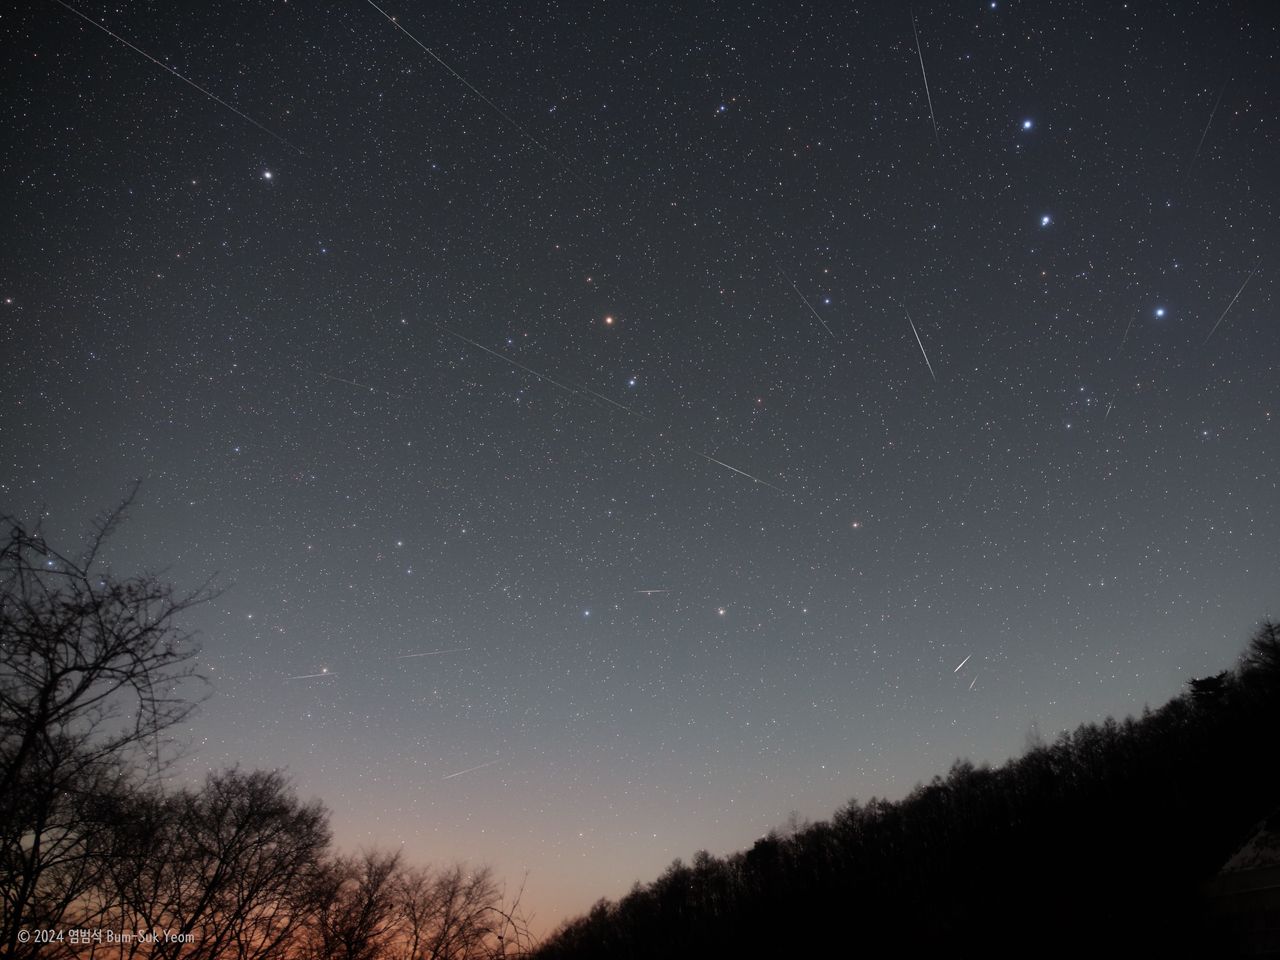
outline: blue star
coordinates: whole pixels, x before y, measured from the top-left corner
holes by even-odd
[[[1026,131],[1033,129],[1034,124],[1032,119],[1028,118],[1023,120],[1021,125],[1023,130]]]
[[[1048,214],[1044,214],[1040,219],[1040,223],[1041,227],[1046,227],[1052,224],[1052,217]]]
[[[1163,318],[1166,314],[1166,310],[1163,306],[1155,308],[1154,313],[1155,317],[1159,318]]]

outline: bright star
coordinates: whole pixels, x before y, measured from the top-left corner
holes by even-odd
[[[269,180],[273,179],[273,173],[269,170],[265,170],[262,175],[264,180]]]
[[[1052,219],[1050,215],[1044,213],[1040,220],[1040,225],[1043,227],[1047,227],[1052,223]]]
[[[1154,312],[1154,315],[1158,318],[1164,317],[1166,313],[1166,309],[1163,307],[1157,307]]]
[[[1022,130],[1031,130],[1034,124],[1032,120],[1028,118],[1022,121]]]

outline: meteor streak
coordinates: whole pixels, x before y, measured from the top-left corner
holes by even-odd
[[[1249,282],[1261,270],[1261,262],[1249,275],[1248,275],[1209,332],[1203,343],[1206,344],[1226,316]]]
[[[590,395],[632,416],[646,420],[650,419],[613,400],[585,387],[571,387],[535,370],[504,354],[487,347],[448,328],[442,326],[441,329],[455,337],[524,371],[539,379],[547,382],[567,393],[574,395]]]
[[[1194,154],[1188,164],[1183,180],[1184,185],[1189,177],[1193,167],[1201,151],[1217,110],[1219,107],[1226,89],[1228,83],[1224,83],[1215,102]]]
[[[838,340],[838,338],[830,327],[800,290],[796,284],[782,269],[780,265],[778,267],[779,274],[790,284],[792,288],[804,303],[814,317],[826,330],[832,338]]]
[[[209,98],[237,115],[273,138],[301,155],[304,151],[289,141],[272,131],[256,120],[135,45],[112,31],[104,25],[94,20],[62,0],[53,0],[59,5],[163,69]]]
[[[912,10],[911,17],[914,38],[921,69],[923,82],[927,100],[930,118],[940,155],[943,152],[928,84],[915,18]]]
[[[399,399],[406,400],[411,399],[404,395],[345,378],[335,376],[316,370],[301,366],[299,367],[306,372],[330,381],[344,384],[371,392],[380,393]]]
[[[441,327],[449,334],[464,342],[525,371],[535,377],[551,384],[561,390],[572,395],[578,395],[579,391],[536,371],[506,355],[485,346],[448,328]]]
[[[567,173],[594,192],[598,189],[593,184],[581,175],[563,158],[529,133],[522,125],[509,115],[432,50],[421,42],[392,16],[371,0],[366,0],[377,12],[427,54],[476,96],[497,115],[548,156]]]
[[[1117,350],[1116,356],[1117,360],[1122,353],[1128,337],[1130,330],[1137,315],[1136,309],[1134,313],[1126,327],[1120,344]]]
[[[485,768],[501,762],[502,757],[494,760],[460,771],[444,776],[442,779],[446,780],[461,776],[465,774]]]
[[[958,673],[972,657],[972,654],[969,654],[953,671],[953,673]]]
[[[409,654],[395,657],[394,660],[403,660],[440,655],[467,651],[471,648],[452,648],[448,649],[440,650]]]
[[[907,308],[902,304],[905,313],[923,356],[930,373],[935,383],[937,382],[937,378],[928,357],[920,337]]]
[[[692,452],[706,460],[746,477],[756,483],[761,484],[777,491],[785,494],[786,491],[770,483],[752,475],[731,465],[702,453],[691,448],[687,448]]]
[[[311,674],[293,676],[285,678],[286,681],[315,679],[319,678],[334,677],[338,675],[330,672],[327,669],[320,672]]]
[[[636,418],[652,422],[650,418],[636,412],[625,406],[584,387],[577,388],[571,387],[535,370],[504,354],[487,347],[440,324],[440,329],[458,339],[514,366],[541,380],[543,380],[572,395],[589,395],[597,398]],[[684,449],[693,454],[746,477],[756,482],[785,494],[781,488],[728,464],[707,455],[691,447],[685,446]]]

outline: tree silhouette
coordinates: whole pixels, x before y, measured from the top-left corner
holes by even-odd
[[[79,957],[151,960],[479,960],[523,956],[532,942],[519,906],[522,889],[509,903],[488,868],[430,870],[404,866],[399,854],[371,850],[353,858],[333,853],[327,812],[319,802],[301,802],[282,772],[211,772],[201,786],[171,789],[162,778],[174,757],[167,737],[191,715],[196,645],[176,624],[181,613],[214,595],[206,589],[180,596],[151,573],[121,579],[103,568],[99,555],[136,495],[136,485],[121,504],[97,521],[84,553],[74,559],[49,547],[38,529],[5,514],[0,520],[6,539],[0,543],[0,957]],[[127,935],[114,942],[76,941],[65,933],[76,928],[164,934],[156,939]],[[23,942],[23,932],[60,929],[65,937],[56,943]]]
[[[1085,724],[1050,743],[1031,739],[1024,755],[994,769],[964,761],[898,800],[850,801],[828,823],[796,824],[758,839],[749,850],[720,859],[699,853],[690,869],[678,860],[649,885],[638,885],[617,903],[599,901],[587,915],[565,922],[535,953],[539,960],[724,956],[921,955],[1235,956],[1233,942],[1211,922],[1202,887],[1280,799],[1280,765],[1273,762],[1280,736],[1280,627],[1265,622],[1252,638],[1237,668],[1191,685],[1188,692],[1139,717]]]
[[[117,528],[136,493],[136,485],[122,503],[97,521],[83,554],[73,558],[48,546],[39,529],[8,515],[0,517],[0,626],[0,946],[8,957],[31,955],[35,948],[18,943],[23,927],[58,926],[76,902],[101,879],[111,822],[103,818],[139,775],[157,775],[167,759],[165,735],[195,709],[186,681],[194,678],[195,643],[175,625],[179,614],[212,596],[207,589],[181,595],[149,573],[120,579],[97,563],[104,543]]]
[[[301,804],[282,773],[226,771],[209,775],[201,789],[168,794],[155,790],[129,797],[129,808],[116,811],[116,847],[109,859],[109,877],[100,887],[104,905],[94,924],[120,930],[166,930],[174,939],[150,948],[150,957],[217,958],[252,960],[277,956],[313,918],[330,838],[326,810],[317,802]]]

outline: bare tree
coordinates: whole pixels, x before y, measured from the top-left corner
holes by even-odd
[[[310,953],[319,960],[374,960],[385,955],[400,924],[396,892],[400,867],[400,855],[370,851],[357,858],[340,858],[331,862],[327,881],[321,882],[313,929],[314,933]]]
[[[139,797],[118,817],[118,855],[112,858],[110,880],[103,884],[105,902],[119,906],[106,913],[111,928],[123,930],[164,930],[173,938],[148,947],[146,956],[249,960],[279,956],[314,917],[315,893],[321,880],[330,837],[327,811],[317,802],[301,804],[282,773],[229,770],[209,775],[201,789]]]
[[[488,868],[470,870],[460,864],[435,874],[425,870],[402,870],[398,886],[400,908],[403,919],[398,955],[405,960],[488,960],[492,958],[521,956],[529,950],[531,939],[527,924],[519,909],[523,886],[509,905]]]
[[[18,943],[22,928],[59,925],[102,876],[110,800],[136,782],[140,771],[158,773],[168,756],[166,735],[189,716],[195,705],[184,682],[193,678],[198,649],[191,636],[177,628],[178,615],[213,595],[205,588],[182,596],[150,573],[119,579],[97,562],[105,541],[117,528],[136,495],[136,484],[122,503],[96,522],[84,553],[73,558],[48,546],[39,529],[0,514],[0,679],[0,953],[10,957],[32,955],[37,947]]]

